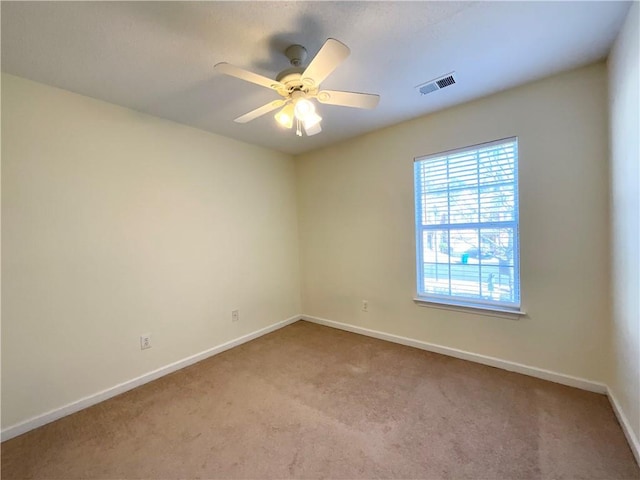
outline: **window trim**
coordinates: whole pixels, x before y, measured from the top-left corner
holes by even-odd
[[[514,135],[496,140],[414,157],[414,235],[416,278],[416,292],[413,301],[420,306],[431,307],[485,315],[505,317],[515,319],[527,314],[522,308],[522,298],[520,270],[520,225],[519,212],[520,208],[519,175],[519,137]],[[518,302],[508,305],[483,299],[462,298],[458,299],[447,295],[430,294],[426,296],[420,293],[420,289],[424,290],[424,275],[418,261],[422,258],[418,253],[418,249],[422,246],[422,232],[426,230],[442,230],[437,225],[431,226],[422,225],[418,217],[418,213],[422,214],[422,210],[418,203],[415,163],[421,162],[430,157],[442,157],[502,144],[514,141],[516,148],[516,152],[514,164],[514,177],[513,184],[517,201],[513,220],[494,222],[473,222],[461,224],[446,224],[449,230],[453,225],[456,229],[466,227],[470,228],[495,227],[508,225],[515,230],[516,243],[513,262],[514,274],[517,279],[516,286],[518,290]]]
[[[444,301],[438,301],[432,298],[416,295],[413,300],[418,305],[424,307],[429,307],[441,309],[495,317],[500,317],[512,319],[517,319],[528,314],[520,308],[514,309],[492,305],[470,304],[464,302]]]

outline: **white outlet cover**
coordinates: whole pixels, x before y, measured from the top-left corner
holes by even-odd
[[[151,343],[151,336],[150,334],[140,335],[140,346],[141,350],[147,349],[151,348],[152,344]]]

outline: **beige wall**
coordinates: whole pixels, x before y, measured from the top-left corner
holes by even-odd
[[[608,264],[607,74],[605,64],[596,64],[398,125],[296,158],[302,274],[303,313],[593,380],[604,382],[608,366]],[[413,157],[516,135],[519,139],[522,305],[528,316],[513,320],[418,306],[412,301],[415,291],[415,267],[413,185]],[[369,313],[361,312],[361,300],[369,301]],[[429,102],[428,95],[415,101]]]
[[[607,113],[607,69],[598,63],[297,157],[294,168],[293,158],[8,75],[2,75],[2,225],[3,229],[2,356],[2,424],[4,428],[299,313],[312,315],[603,382],[615,374],[618,393],[637,425],[633,394],[623,381],[636,372],[619,366],[639,351],[637,337],[628,344],[623,333],[633,328],[633,317],[611,336],[609,327]],[[413,157],[514,135],[519,137],[522,303],[529,316],[515,320],[415,306],[415,260],[413,203]],[[151,332],[154,348],[140,352],[139,334]],[[610,369],[609,339],[622,350]],[[240,309],[241,321],[231,324],[230,311]],[[631,236],[620,234],[613,242],[631,242]],[[630,66],[627,60],[623,67],[610,67],[610,75]],[[360,310],[362,299],[369,301],[369,313]],[[302,277],[298,267],[298,234]],[[631,214],[618,209],[621,220]]]
[[[2,427],[9,426],[300,313],[294,163],[290,156],[255,147],[19,78],[2,75],[2,95]],[[152,333],[153,348],[142,352],[139,347],[139,334]],[[240,310],[240,322],[231,323],[231,310]]]
[[[635,433],[636,443],[640,437],[640,311],[639,307],[640,283],[640,196],[639,192],[640,178],[640,144],[638,136],[640,129],[640,99],[639,95],[640,79],[638,66],[640,55],[638,40],[640,36],[639,24],[640,10],[638,3],[634,2],[608,61],[610,93],[611,184],[612,252],[612,290],[613,304],[612,345],[613,360],[611,374],[608,383]]]

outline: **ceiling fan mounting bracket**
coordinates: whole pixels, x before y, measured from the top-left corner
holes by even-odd
[[[285,50],[285,54],[289,60],[292,66],[299,67],[306,59],[308,54],[306,49],[301,45],[295,44],[290,46]]]

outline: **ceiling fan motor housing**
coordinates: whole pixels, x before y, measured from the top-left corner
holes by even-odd
[[[307,59],[307,50],[301,45],[295,44],[290,46],[286,49],[285,54],[290,61],[292,68],[289,68],[282,71],[277,75],[276,80],[287,87],[287,94],[297,91],[303,91],[308,94],[310,85],[306,85],[301,80],[301,75],[306,69],[300,65]]]
[[[292,93],[298,91],[306,94],[313,95],[317,94],[317,90],[312,79],[302,79],[302,74],[306,69],[302,67],[294,67],[281,71],[276,78],[277,81],[285,85],[286,91],[280,93],[284,96],[288,96]]]

